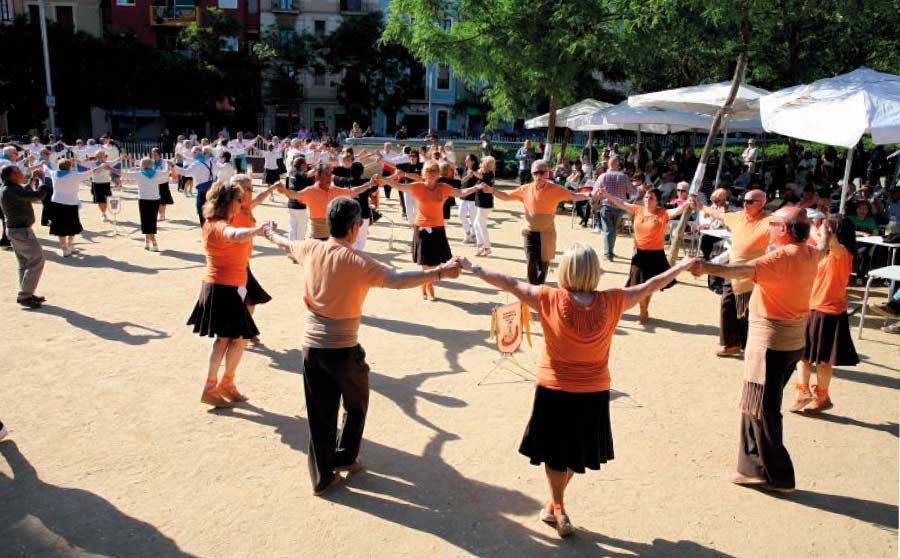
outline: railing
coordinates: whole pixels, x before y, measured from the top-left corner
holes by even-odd
[[[300,9],[300,0],[271,0],[271,11],[275,13],[299,13]]]
[[[175,5],[159,6],[150,5],[149,12],[150,24],[158,26],[184,26],[196,21],[198,21],[199,11],[197,7],[189,6],[179,6]]]
[[[380,10],[380,5],[377,1],[369,0],[341,0],[340,7],[341,12],[352,13],[364,13],[378,11]]]

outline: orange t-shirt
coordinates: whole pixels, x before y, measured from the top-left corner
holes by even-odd
[[[810,307],[821,312],[832,314],[841,314],[847,309],[846,290],[852,270],[852,254],[843,246],[837,243],[833,243],[832,248],[827,255],[819,262],[815,279],[813,284],[810,302]]]
[[[417,182],[409,184],[411,194],[416,200],[417,213],[415,225],[419,227],[444,227],[445,223],[443,215],[443,205],[445,201],[450,195],[450,186],[444,183],[439,182],[434,189],[429,189],[424,182]]]
[[[665,234],[669,219],[667,211],[662,208],[657,208],[655,213],[645,214],[645,207],[633,205],[630,208],[633,218],[634,239],[635,247],[642,250],[664,250],[665,244]]]
[[[546,214],[555,215],[557,206],[560,202],[570,200],[572,196],[571,192],[555,184],[548,182],[543,182],[539,185],[535,182],[522,185],[509,193],[510,199],[521,201],[524,205],[526,212],[530,215],[539,215]]]
[[[755,274],[753,280],[756,285],[751,295],[749,311],[751,316],[775,320],[793,320],[809,314],[811,294],[821,258],[821,253],[813,247],[804,243],[785,245],[749,263],[755,267]]]
[[[745,211],[728,212],[724,216],[723,221],[732,234],[730,253],[730,263],[744,263],[760,256],[765,253],[770,239],[768,230],[771,216],[764,213],[754,220],[750,220]]]
[[[223,232],[229,223],[219,219],[212,219],[205,222],[202,229],[202,237],[207,265],[203,281],[209,283],[239,287],[247,284],[247,269],[250,253],[252,249],[252,241],[232,242],[225,240]]]
[[[256,220],[252,213],[252,209],[244,207],[234,214],[229,222],[230,225],[239,228],[250,228],[256,226]],[[253,240],[252,238],[245,243],[240,243],[246,249],[248,259],[252,255],[253,247]]]
[[[624,311],[624,290],[616,289],[595,292],[595,299],[587,306],[581,306],[574,301],[571,294],[563,289],[541,286],[538,294],[537,309],[543,332],[545,344],[538,375],[538,384],[548,388],[571,392],[596,392],[610,389],[609,354],[613,335],[617,324]]]
[[[351,193],[348,189],[332,186],[326,189],[315,185],[301,191],[297,201],[306,204],[308,209],[308,215],[310,219],[325,219],[327,216],[327,209],[330,202],[334,199],[340,197],[351,197]]]
[[[351,247],[333,238],[323,241],[312,239],[291,243],[292,257],[304,267],[305,273],[304,301],[308,309],[318,315],[337,320],[357,318],[361,316],[363,303],[370,288],[382,286],[391,269],[363,253],[355,251]]]

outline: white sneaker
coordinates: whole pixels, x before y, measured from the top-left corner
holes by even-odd
[[[149,249],[152,252],[159,252],[159,248],[157,243],[153,243]]]

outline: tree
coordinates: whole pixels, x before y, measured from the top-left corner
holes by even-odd
[[[406,106],[411,84],[409,70],[414,61],[408,50],[395,42],[378,42],[367,48],[360,48],[360,38],[368,37],[374,40],[381,37],[384,31],[384,24],[380,13],[370,13],[362,15],[345,16],[341,24],[327,39],[322,50],[322,58],[330,72],[344,74],[338,86],[338,97],[348,116],[355,120],[361,120],[363,116],[371,123],[376,109],[380,109],[390,116]]]
[[[513,119],[534,110],[536,100],[549,99],[550,115],[548,142],[553,142],[556,108],[575,101],[580,91],[582,73],[605,68],[604,36],[615,32],[616,18],[604,0],[460,0],[456,2],[435,2],[431,0],[393,0],[384,36],[388,40],[397,40],[411,51],[415,57],[424,63],[440,62],[449,65],[472,85],[482,81],[491,85],[484,93],[492,108],[488,118],[494,125],[501,119]]]

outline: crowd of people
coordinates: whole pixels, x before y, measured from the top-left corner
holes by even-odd
[[[793,466],[782,436],[782,392],[798,364],[801,370],[791,411],[821,412],[834,406],[829,390],[833,367],[859,363],[850,333],[846,289],[852,273],[865,274],[857,235],[880,233],[869,207],[896,233],[900,188],[889,189],[888,203],[872,204],[864,187],[887,173],[881,166],[853,192],[853,211],[847,220],[836,214],[832,191],[821,186],[835,175],[825,164],[800,162],[802,189],[767,194],[753,143],[732,169],[717,188],[690,193],[688,183],[699,163],[691,146],[660,166],[661,155],[637,146],[621,155],[616,144],[599,150],[590,143],[571,166],[562,158],[555,168],[526,141],[516,154],[520,185],[510,191],[497,187],[496,161],[487,147],[458,163],[453,145],[432,141],[423,149],[386,143],[379,150],[357,150],[304,139],[236,135],[210,140],[178,137],[169,161],[157,150],[138,159],[120,152],[108,137],[96,142],[7,144],[0,159],[0,207],[3,211],[4,234],[19,262],[18,304],[36,310],[47,300],[36,293],[44,262],[33,205],[44,203],[40,223],[49,227],[66,259],[79,254],[73,238],[82,232],[80,188],[90,183],[91,197],[105,220],[110,196],[124,183],[135,185],[145,250],[159,252],[158,223],[166,220],[165,207],[174,203],[170,183],[194,200],[206,264],[199,295],[187,322],[198,335],[213,339],[200,401],[214,407],[229,407],[247,400],[235,378],[247,343],[261,343],[254,308],[272,299],[250,271],[254,238],[263,236],[304,269],[303,381],[310,426],[309,470],[314,492],[319,496],[362,468],[358,460],[368,404],[368,365],[358,335],[363,303],[370,288],[419,288],[423,300],[436,301],[435,284],[466,271],[498,289],[508,291],[537,313],[545,340],[531,415],[519,449],[535,466],[543,463],[551,494],[539,517],[565,537],[575,531],[564,504],[565,490],[574,475],[597,469],[614,457],[609,411],[609,356],[616,324],[627,309],[638,305],[640,323],[648,323],[652,294],[673,287],[680,272],[716,277],[709,282],[720,294],[720,357],[745,359],[737,483],[786,492],[795,487]],[[635,242],[628,277],[622,288],[598,290],[602,268],[598,254],[584,242],[565,249],[557,270],[557,288],[546,285],[557,250],[556,220],[561,204],[572,204],[586,227],[592,219],[603,240],[602,255],[613,262],[622,218],[629,220]],[[411,258],[422,270],[399,272],[366,254],[368,227],[382,217],[379,207],[395,192],[411,237]],[[524,281],[484,267],[491,257],[490,218],[496,202],[523,204]],[[670,264],[664,251],[673,221],[695,212],[698,226],[731,230],[725,260],[713,257],[716,242],[700,242],[701,255]],[[254,208],[276,194],[284,198],[287,234],[283,236],[274,222],[256,220]],[[263,191],[255,193],[247,156],[261,156]],[[456,206],[463,237],[454,240],[446,228]],[[883,311],[900,310],[900,297],[895,290]],[[336,428],[340,404],[346,411],[342,429]]]

